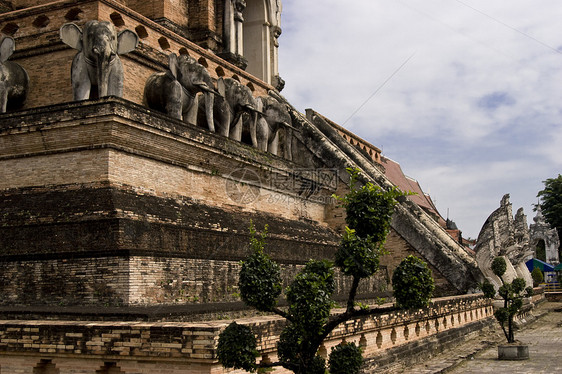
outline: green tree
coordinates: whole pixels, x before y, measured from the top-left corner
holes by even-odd
[[[544,181],[545,188],[537,193],[537,197],[541,199],[539,205],[547,223],[549,223],[552,227],[557,229],[558,235],[562,240],[562,175],[558,174],[558,177],[554,178],[550,178]],[[562,244],[559,248],[559,258],[562,258]]]
[[[494,274],[499,277],[502,283],[497,292],[504,301],[503,307],[497,309],[494,314],[495,318],[499,323],[509,344],[515,342],[513,328],[513,319],[523,305],[523,297],[528,297],[532,296],[533,291],[532,287],[525,288],[526,284],[525,280],[521,278],[516,278],[510,283],[504,281],[502,276],[506,273],[507,265],[504,257],[496,257],[492,262],[491,268]],[[493,285],[486,279],[481,287],[485,297],[492,298],[496,297],[496,291]]]
[[[336,315],[329,313],[335,304],[331,296],[335,289],[334,276],[334,264],[326,260],[310,260],[298,274],[284,292],[289,308],[277,308],[277,301],[281,293],[280,268],[264,253],[265,232],[258,236],[252,225],[251,232],[252,254],[242,264],[239,284],[242,298],[245,303],[261,311],[277,313],[288,321],[280,336],[278,347],[279,362],[256,364],[257,355],[255,338],[249,329],[241,329],[232,324],[223,331],[219,337],[218,358],[222,365],[229,368],[241,368],[254,372],[277,366],[281,366],[298,374],[325,374],[326,362],[318,353],[319,347],[331,331],[343,322],[362,316],[388,312],[390,309],[359,307],[355,301],[359,281],[372,275],[379,269],[379,258],[384,252],[383,244],[390,229],[390,221],[398,198],[406,194],[395,188],[384,190],[367,181],[358,186],[360,176],[357,170],[351,168],[350,192],[340,199],[346,211],[347,227],[335,256],[335,264],[345,275],[353,278],[345,312]],[[361,349],[353,344],[343,344],[334,348],[330,354],[329,367],[331,373],[358,373],[362,362]]]

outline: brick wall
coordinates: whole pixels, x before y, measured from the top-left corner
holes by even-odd
[[[128,7],[148,18],[153,19],[157,19],[162,18],[166,16],[164,9],[166,0],[127,0],[126,5]],[[186,12],[180,14],[177,16],[184,16],[184,24],[187,17]]]
[[[282,159],[255,152],[252,148],[160,116],[155,116],[141,107],[114,98],[93,102],[33,110],[5,116],[0,133],[0,176],[1,204],[0,231],[6,287],[15,293],[3,303],[92,303],[131,304],[144,303],[229,300],[237,280],[229,275],[222,282],[222,291],[210,290],[209,281],[224,265],[210,265],[209,260],[238,261],[246,256],[249,220],[253,219],[258,229],[270,224],[270,254],[287,267],[302,264],[311,258],[332,258],[340,237],[329,225],[335,224],[338,229],[343,221],[341,208],[334,208],[332,199],[327,198],[332,191],[326,185],[311,195],[300,196],[301,182],[287,177],[300,168]],[[360,292],[365,294],[388,291],[392,272],[400,260],[416,251],[401,237],[392,230],[386,245],[392,254],[382,257],[380,273],[362,285]],[[143,263],[115,262],[102,273],[92,272],[85,261],[70,266],[68,261],[76,254],[94,259],[110,256],[129,258],[139,254],[151,259],[153,268],[141,270]],[[51,269],[68,284],[69,291],[63,294],[57,287],[51,296],[39,282],[34,292],[23,292],[13,280],[29,282],[38,273],[49,273]],[[126,271],[159,274],[158,278],[134,284],[127,283],[136,277],[111,279]],[[212,272],[204,277],[205,286],[196,286],[200,280],[178,275],[191,266]],[[232,171],[237,169],[254,173],[259,180],[243,183],[233,182]],[[107,279],[108,287],[105,293],[80,285],[98,276]],[[455,292],[434,267],[439,296]],[[240,199],[238,187],[245,193],[255,191],[255,200]],[[24,263],[42,255],[44,263]],[[344,183],[339,181],[337,193],[345,194]],[[170,262],[154,259],[155,252],[160,257],[170,256]],[[208,262],[187,263],[185,258],[204,260]],[[343,291],[348,286],[342,278],[338,288]],[[20,267],[24,270],[19,277],[14,275]],[[187,284],[195,285],[193,291]]]
[[[2,283],[0,305],[30,305],[43,304],[63,306],[70,305],[98,304],[103,305],[118,305],[127,304],[129,297],[129,284],[130,280],[128,259],[119,257],[104,257],[100,258],[91,258],[37,261],[0,262],[0,267],[2,274],[0,278]]]
[[[189,26],[190,30],[195,30],[201,32],[201,34],[208,34],[217,32],[217,25],[223,22],[217,21],[222,19],[222,15],[223,7],[218,5],[216,0],[197,0],[189,2]]]
[[[33,111],[17,116],[4,116],[3,126],[0,130],[0,156],[5,167],[0,169],[0,189],[31,187],[47,185],[75,185],[84,183],[107,182],[117,185],[127,185],[160,196],[184,196],[222,207],[237,206],[246,211],[260,210],[288,218],[306,219],[323,222],[325,205],[331,203],[330,190],[321,186],[312,196],[299,196],[303,181],[290,176],[303,168],[270,155],[258,153],[252,148],[177,121],[171,121],[165,116],[155,116],[144,108],[121,102],[115,106],[110,99],[96,103],[64,105],[56,109],[52,108]],[[245,184],[235,184],[237,176],[233,174],[236,170],[250,172],[253,179],[242,180]],[[246,199],[236,193],[255,194]],[[23,119],[27,125],[23,130],[19,125]]]
[[[188,25],[188,1],[178,0],[168,0],[164,2],[164,17],[168,19],[176,24],[180,26],[187,27]],[[208,11],[212,11],[210,8]]]
[[[138,256],[128,257],[102,257],[72,258],[30,261],[0,261],[1,276],[1,290],[0,305],[56,305],[60,306],[93,304],[117,306],[122,305],[165,305],[176,304],[180,305],[239,301],[238,278],[241,262],[209,259]],[[358,294],[371,295],[375,290],[386,287],[385,278],[376,276],[361,283]],[[285,263],[281,266],[284,286],[288,286],[303,265]],[[351,278],[340,275],[339,271],[336,275],[336,289],[335,296],[345,296],[345,291],[350,288]]]

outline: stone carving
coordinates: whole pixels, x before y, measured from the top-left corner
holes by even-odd
[[[270,8],[271,12],[270,23],[271,35],[273,48],[271,50],[272,72],[272,79],[271,83],[278,91],[282,91],[285,85],[285,81],[280,77],[278,70],[278,60],[279,38],[282,32],[281,25],[281,19],[282,5],[281,0],[270,0]]]
[[[258,105],[258,109],[264,114],[260,116],[257,124],[256,133],[258,148],[263,151],[267,151],[278,156],[279,136],[280,130],[284,130],[284,157],[289,160],[292,160],[292,129],[293,131],[291,117],[285,105],[270,97],[261,97],[257,99]]]
[[[24,103],[28,92],[29,78],[25,69],[18,64],[7,60],[13,53],[15,49],[15,42],[13,38],[9,37],[4,37],[0,43],[0,113],[5,113],[8,108],[13,109],[21,107]]]
[[[256,100],[253,98],[251,90],[236,80],[231,78],[219,78],[217,85],[217,89],[220,95],[215,98],[214,113],[215,126],[217,133],[241,142],[243,130],[249,132],[252,139],[252,145],[257,148],[257,140],[255,136],[255,129],[257,120],[260,113],[257,108]]]
[[[193,58],[186,55],[177,56],[174,52],[169,57],[169,71],[152,74],[146,82],[144,94],[147,104],[150,108],[165,112],[171,116],[196,126],[200,92],[204,98],[204,110],[207,126],[210,131],[215,131],[213,109],[215,98],[218,93],[214,88],[213,81],[207,69]]]
[[[271,23],[272,27],[277,27],[279,30],[279,34],[281,33],[280,26],[281,22],[282,4],[281,0],[270,0],[270,5],[269,7],[271,11]],[[277,37],[279,36],[278,34]]]
[[[551,227],[545,220],[541,210],[540,206],[537,206],[537,214],[533,219],[535,223],[530,225],[530,243],[532,249],[536,248],[539,241],[543,240],[545,244],[546,262],[556,265],[560,262],[558,250],[561,242],[556,229]]]
[[[274,76],[272,80],[272,85],[280,92],[282,91],[285,85],[285,83],[284,79],[282,79],[280,75],[279,76],[278,74]]]
[[[244,21],[243,12],[246,7],[246,0],[225,0],[224,23],[224,52],[221,54],[227,59],[243,69],[245,69],[247,65],[247,61],[243,58],[243,23]]]
[[[509,200],[509,194],[505,194],[501,200],[500,207],[493,212],[488,218],[484,224],[479,234],[475,248],[477,263],[482,272],[497,288],[502,285],[501,281],[494,275],[490,267],[493,259],[497,256],[504,256],[507,264],[507,270],[503,278],[505,282],[511,282],[514,278],[519,277],[525,279],[527,286],[532,286],[532,279],[526,266],[525,262],[532,254],[529,244],[529,233],[525,216],[521,207],[514,218],[512,214],[512,205]]]
[[[113,24],[106,21],[93,20],[86,22],[82,29],[73,23],[64,24],[60,30],[61,41],[79,51],[73,60],[71,70],[71,77],[73,89],[74,100],[82,100],[89,99],[92,87],[97,87],[97,97],[114,96],[122,97],[123,89],[123,68],[119,56],[132,51],[136,49],[139,39],[136,33],[130,30],[124,30],[118,34]]]

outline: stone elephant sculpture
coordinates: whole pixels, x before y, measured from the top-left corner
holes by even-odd
[[[213,81],[207,69],[193,58],[186,55],[178,56],[173,52],[169,57],[169,70],[165,72],[159,72],[150,76],[145,84],[144,96],[147,104],[150,108],[165,112],[173,117],[192,124],[197,125],[198,93],[203,93],[205,106],[204,111],[207,124],[210,131],[215,131],[213,109],[215,97],[218,93],[214,88]]]
[[[214,113],[215,126],[219,134],[229,137],[234,140],[241,141],[244,130],[251,135],[251,141],[253,146],[257,147],[256,133],[255,128],[259,113],[255,100],[250,89],[234,79],[230,78],[219,78],[217,85],[217,89],[220,95],[215,98]],[[248,118],[244,119],[244,113]]]
[[[93,97],[117,96],[122,98],[123,90],[123,68],[119,56],[132,51],[136,49],[139,39],[136,33],[130,30],[124,30],[118,34],[112,22],[92,20],[85,23],[82,29],[73,23],[64,24],[60,30],[60,37],[63,42],[78,51],[72,62],[71,73],[74,100],[82,100],[89,99],[92,87],[98,87]]]
[[[278,156],[279,134],[281,130],[285,130],[284,147],[284,157],[289,160],[292,160],[292,139],[293,129],[291,117],[286,106],[273,98],[267,97],[258,97],[258,109],[262,114],[257,121],[256,132],[257,146],[260,150],[269,152]]]
[[[13,38],[9,37],[4,37],[0,43],[0,113],[5,113],[9,107],[11,109],[16,109],[22,106],[26,99],[29,87],[29,78],[25,69],[18,64],[7,60],[13,53],[15,49],[15,42]]]

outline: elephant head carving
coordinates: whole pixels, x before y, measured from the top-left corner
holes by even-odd
[[[234,79],[230,78],[220,78],[217,83],[217,89],[221,96],[216,98],[214,108],[214,115],[217,132],[238,141],[241,141],[243,131],[246,130],[251,135],[252,141],[252,145],[257,147],[257,141],[255,138],[255,128],[259,112],[254,98],[250,89]]]
[[[132,51],[137,47],[139,38],[136,33],[130,30],[125,30],[117,34],[115,27],[111,22],[93,20],[88,22],[81,28],[73,23],[64,24],[60,30],[60,37],[63,42],[78,51],[72,63],[71,76],[74,100],[82,100],[90,98],[92,87],[97,87],[97,97],[103,97],[112,95],[122,97],[123,89],[123,68],[119,56]]]
[[[144,93],[147,104],[150,108],[162,111],[176,118],[192,124],[196,124],[199,98],[199,94],[203,94],[205,106],[204,111],[209,131],[215,132],[213,112],[213,108],[215,97],[218,93],[214,88],[213,81],[207,69],[193,58],[186,55],[178,56],[172,52],[169,56],[169,71],[152,74],[147,81]]]
[[[20,108],[24,103],[28,92],[29,80],[27,72],[18,64],[7,60],[13,53],[15,49],[15,43],[13,38],[9,37],[4,37],[0,42],[0,113],[6,112],[8,108],[13,109]]]
[[[279,138],[280,130],[284,130],[284,141],[283,145],[284,153],[284,157],[289,160],[292,160],[292,139],[293,129],[291,117],[285,104],[279,102],[272,97],[258,97],[258,108],[263,113],[258,120],[256,128],[257,147],[263,151],[267,151],[278,156]]]

